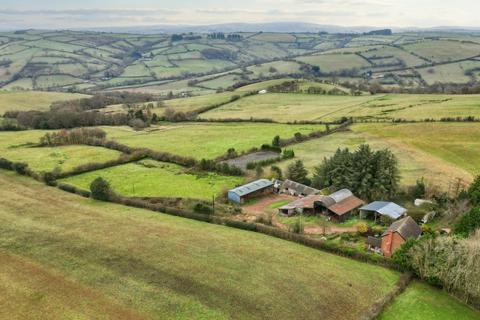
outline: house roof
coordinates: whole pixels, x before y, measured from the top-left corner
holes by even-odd
[[[338,215],[343,215],[359,207],[363,204],[364,204],[363,200],[360,199],[352,195],[328,207],[328,210]]]
[[[321,191],[316,189],[287,179],[282,185],[282,189],[286,189],[287,188],[295,191],[300,194],[311,195],[317,194]]]
[[[325,196],[319,195],[312,195],[302,198],[298,199],[279,208],[281,210],[286,210],[300,208],[314,208],[314,206],[315,202]]]
[[[272,186],[273,182],[269,180],[265,179],[260,179],[238,187],[230,190],[228,191],[234,193],[241,197],[268,187]]]
[[[353,194],[350,190],[346,189],[341,189],[329,195],[336,203],[341,202],[341,201],[350,197],[354,195]]]
[[[421,234],[421,229],[412,217],[408,216],[404,218],[394,222],[390,226],[382,235],[382,237],[386,235],[391,231],[399,233],[402,238],[406,240],[409,238],[418,238]]]
[[[377,212],[379,214],[388,216],[393,219],[397,219],[403,215],[408,211],[404,208],[392,202],[379,201],[375,201],[371,203],[360,208],[360,210],[365,211]]]

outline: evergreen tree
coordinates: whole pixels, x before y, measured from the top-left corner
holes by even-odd
[[[297,160],[291,164],[287,167],[286,177],[291,180],[302,184],[308,185],[312,182],[308,179],[308,172],[305,167],[302,160]]]
[[[332,157],[323,159],[322,164],[315,168],[313,180],[313,186],[320,189],[332,186],[336,188],[346,188],[350,189],[360,197],[369,200],[384,200],[395,195],[398,188],[399,173],[398,172],[398,164],[395,156],[388,150],[372,151],[368,145],[361,145],[357,151],[351,152],[347,149],[338,149]]]

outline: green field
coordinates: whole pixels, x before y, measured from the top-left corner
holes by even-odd
[[[318,66],[322,72],[327,73],[338,72],[344,70],[356,69],[360,69],[365,68],[371,66],[369,62],[361,57],[355,54],[321,54],[319,55],[306,56],[295,59],[298,61],[313,65]]]
[[[217,197],[226,189],[230,189],[242,183],[244,179],[240,177],[224,176],[212,173],[192,174],[184,173],[185,169],[177,165],[168,163],[164,163],[151,160],[145,160],[137,163],[131,163],[110,168],[91,172],[75,176],[62,180],[62,182],[73,185],[85,190],[89,190],[90,183],[97,177],[101,177],[109,181],[113,189],[118,193],[125,196],[160,197],[177,197],[207,200],[211,200],[213,196]]]
[[[413,52],[422,57],[430,60],[434,62],[441,62],[464,59],[480,55],[480,44],[476,43],[445,40],[436,41],[434,40],[426,40],[415,43],[402,46],[406,51]]]
[[[9,92],[0,90],[0,115],[3,115],[7,111],[26,111],[33,110],[44,111],[48,110],[52,102],[77,99],[88,97],[88,95],[52,92],[34,92],[30,91],[20,92]]]
[[[373,149],[380,149],[389,148],[398,158],[402,185],[413,185],[419,178],[424,177],[427,182],[446,190],[456,177],[460,178],[469,183],[475,174],[480,172],[479,153],[477,125],[473,124],[427,123],[429,124],[359,124],[352,126],[352,131],[335,133],[325,137],[290,146],[295,151],[296,159],[302,159],[310,172],[314,173],[314,168],[320,164],[324,157],[330,157],[339,148],[347,148],[354,150],[361,144],[368,143]],[[293,160],[280,163],[280,168],[285,169]]]
[[[95,147],[79,145],[54,147],[35,147],[39,140],[48,131],[36,130],[31,131],[9,132],[0,132],[0,157],[13,161],[26,162],[30,168],[37,172],[44,171],[51,171],[57,167],[64,171],[68,171],[80,165],[90,162],[105,162],[109,160],[117,159],[121,153],[116,151],[99,147]]]
[[[473,175],[478,175],[480,172],[480,126],[477,124],[461,123],[417,123],[413,124],[406,124],[396,125],[392,124],[378,125],[359,125],[354,127],[354,131],[357,131],[377,136],[393,144],[397,143],[404,144],[422,151],[426,154],[444,161]],[[454,174],[448,171],[443,174]]]
[[[260,234],[202,223],[143,210],[89,200],[1,171],[0,176],[0,254],[0,288],[1,318],[12,319],[32,318],[41,319],[49,318],[182,319],[359,319],[372,303],[387,293],[398,279],[398,274],[390,270],[358,262]]]
[[[182,123],[153,127],[149,130],[137,132],[128,127],[104,127],[108,138],[133,147],[144,147],[159,151],[165,151],[184,156],[193,157],[197,159],[217,157],[226,153],[229,148],[235,148],[238,152],[247,150],[253,147],[259,148],[262,144],[270,143],[275,136],[279,135],[283,138],[292,138],[296,132],[305,134],[326,128],[322,125],[294,125],[251,123]]]
[[[391,305],[388,306],[379,319],[382,320],[435,320],[439,319],[446,320],[467,320],[480,319],[480,312],[470,308],[462,303],[456,300],[441,290],[420,282],[414,281],[406,290],[406,291],[396,298]]]
[[[207,119],[214,119],[237,118],[243,119],[256,118],[269,118],[281,122],[307,120],[328,121],[337,120],[343,117],[352,117],[362,119],[378,118],[383,119],[405,119],[409,120],[440,119],[446,117],[462,117],[471,116],[480,117],[480,97],[476,95],[426,95],[404,94],[380,94],[372,96],[332,96],[326,95],[271,93],[246,97],[239,100],[202,114],[201,117]]]

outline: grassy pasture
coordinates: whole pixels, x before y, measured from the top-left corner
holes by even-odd
[[[47,111],[52,103],[52,102],[85,98],[90,97],[87,95],[66,93],[48,92],[36,92],[30,91],[14,92],[0,91],[0,114],[3,114],[7,111],[28,111],[30,110]]]
[[[322,72],[335,72],[343,70],[347,70],[355,68],[360,69],[371,66],[369,62],[355,54],[320,54],[318,55],[313,55],[296,58],[296,60],[309,64],[318,66]]]
[[[429,84],[433,84],[437,82],[454,83],[467,83],[471,81],[471,77],[464,74],[466,71],[480,67],[480,61],[475,61],[466,61],[455,63],[440,65],[434,67],[430,67],[422,68],[417,69],[423,79]]]
[[[409,52],[413,52],[420,56],[428,59],[434,62],[443,62],[468,58],[480,55],[480,44],[456,41],[442,40],[424,40],[426,41],[421,41],[411,44],[404,45],[403,48]]]
[[[27,162],[30,168],[37,172],[46,171],[52,171],[55,167],[59,167],[64,171],[70,170],[82,164],[89,162],[103,162],[115,159],[120,156],[120,152],[99,147],[83,146],[79,145],[55,147],[33,147],[33,145],[39,142],[40,137],[44,135],[47,131],[35,130],[30,131],[10,132],[0,132],[0,156],[12,161]]]
[[[383,149],[388,148],[396,155],[399,162],[399,166],[401,179],[400,183],[405,186],[414,185],[417,179],[424,177],[427,182],[438,185],[442,189],[447,190],[449,183],[456,177],[460,177],[469,182],[472,178],[471,174],[462,169],[443,160],[435,157],[418,149],[399,142],[394,142],[375,135],[365,133],[354,126],[352,132],[340,132],[321,138],[295,145],[290,148],[294,150],[297,159],[303,160],[307,169],[312,175],[315,167],[321,164],[323,158],[332,156],[338,148],[348,148],[353,151],[360,145],[366,143],[370,145],[373,149]],[[290,160],[279,164],[284,171],[293,160]]]
[[[387,140],[390,143],[401,143],[420,150],[433,157],[438,158],[458,168],[466,171],[473,175],[480,174],[480,127],[478,124],[460,123],[414,123],[397,125],[391,124],[367,125],[362,125],[354,126],[354,131],[362,132],[380,137]],[[445,172],[444,175],[450,174]]]
[[[58,315],[62,318],[99,318],[140,319],[151,318],[174,319],[267,319],[291,318],[312,319],[359,319],[372,303],[388,292],[398,278],[397,272],[336,256],[264,235],[213,225],[132,208],[84,199],[3,171],[0,175],[0,215],[0,280],[2,308],[0,315],[10,319],[21,319],[27,310],[30,318],[53,319]]]
[[[152,128],[151,130],[136,132],[130,128],[124,127],[104,127],[108,138],[113,139],[121,143],[134,147],[144,147],[160,151],[165,151],[184,156],[190,156],[197,159],[206,158],[213,158],[225,154],[229,148],[234,148],[239,152],[255,147],[259,147],[265,143],[271,143],[274,136],[279,135],[284,138],[290,138],[297,132],[307,134],[313,131],[323,130],[325,126],[319,125],[292,125],[253,123],[181,123],[183,124],[168,125]]]
[[[389,305],[379,318],[381,320],[434,320],[438,319],[447,320],[471,320],[480,318],[480,312],[465,305],[441,290],[420,282],[415,281],[407,287],[406,291],[396,298],[391,305]]]
[[[212,173],[199,175],[184,173],[184,168],[174,164],[164,163],[151,160],[146,160],[136,163],[132,163],[101,170],[91,172],[67,178],[61,181],[89,191],[90,184],[96,177],[102,177],[108,180],[115,191],[126,196],[165,197],[180,197],[207,200],[211,200],[213,196],[219,196],[222,191],[226,188],[232,188],[242,183],[242,177],[223,176]]]
[[[298,120],[309,120],[326,121],[337,120],[344,116],[365,119],[375,118],[384,119],[395,119],[400,118],[410,120],[423,120],[429,118],[440,119],[446,117],[462,117],[471,116],[480,117],[480,105],[478,95],[436,95],[382,94],[371,96],[362,96],[358,97],[348,96],[336,96],[301,94],[282,94],[271,93],[262,95],[249,96],[202,114],[201,117],[207,119],[218,119],[233,118],[248,119],[252,117],[257,118],[270,118],[277,121],[284,122]]]

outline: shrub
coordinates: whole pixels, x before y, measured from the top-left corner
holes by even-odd
[[[418,240],[411,238],[404,243],[403,243],[401,247],[393,253],[392,257],[392,261],[403,271],[409,271],[413,270],[413,268],[409,255],[409,250],[418,243]]]
[[[303,220],[301,217],[297,219],[296,220],[293,225],[290,226],[289,231],[294,233],[297,234],[303,234],[304,232],[304,225]]]
[[[112,192],[109,184],[106,180],[101,177],[98,177],[91,183],[90,188],[91,194],[93,198],[98,200],[107,201],[111,198]]]
[[[473,183],[470,186],[467,193],[470,201],[473,205],[478,206],[476,205],[480,206],[480,176],[477,176]]]
[[[259,223],[267,225],[272,225],[273,223],[273,218],[272,213],[267,213],[260,215],[256,218],[256,222]]]
[[[250,231],[256,231],[257,229],[257,227],[255,223],[252,223],[235,220],[229,220],[229,219],[225,221],[225,225],[232,227]]]
[[[0,168],[8,170],[13,170],[13,163],[10,161],[4,158],[0,158]]]
[[[455,234],[465,238],[473,234],[476,230],[480,228],[480,206],[471,210],[465,214],[456,222],[454,226],[454,230]]]
[[[364,235],[368,233],[369,229],[369,227],[367,223],[365,222],[360,222],[355,225],[357,231],[360,235]]]
[[[23,175],[27,175],[28,171],[28,164],[21,162],[14,162],[11,168],[19,174]]]
[[[213,214],[213,208],[203,203],[196,203],[194,207],[194,212],[198,213],[207,214]]]

